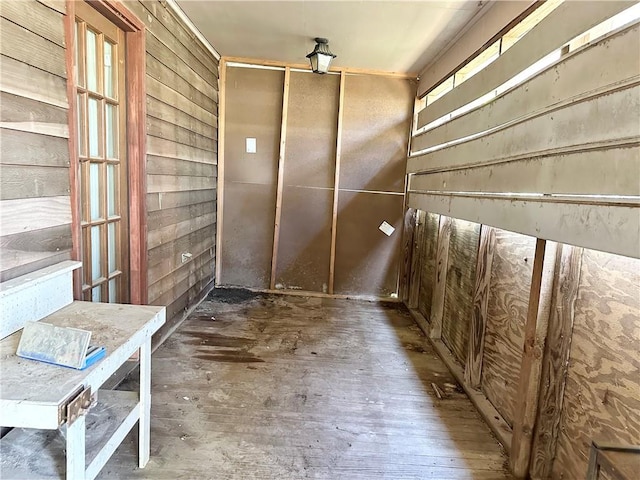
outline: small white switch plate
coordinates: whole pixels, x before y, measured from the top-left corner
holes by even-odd
[[[395,229],[395,228],[385,221],[383,221],[381,225],[379,227],[380,230],[388,236],[390,236],[394,233]]]
[[[246,153],[256,153],[257,151],[257,145],[256,138],[252,138],[248,137],[246,139]]]

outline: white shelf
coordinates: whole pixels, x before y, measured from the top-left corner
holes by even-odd
[[[0,441],[0,478],[33,480],[65,478],[65,469],[66,427],[56,430],[43,430],[15,428]],[[100,390],[98,394],[98,404],[88,413],[86,421],[86,479],[94,479],[140,417],[139,394],[135,392]]]

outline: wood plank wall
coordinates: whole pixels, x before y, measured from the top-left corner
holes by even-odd
[[[65,7],[64,2],[0,2],[0,257],[0,282],[70,258],[71,248],[71,212],[70,208],[68,132],[64,29],[63,22]]]
[[[421,111],[417,127],[427,129],[413,137],[408,166],[410,207],[489,225],[524,234],[627,256],[640,257],[640,156],[640,124],[636,116],[640,105],[640,23],[636,22],[560,57],[559,50],[574,37],[632,4],[622,2],[587,2],[579,12],[568,2],[561,5],[493,63]],[[490,101],[439,125],[430,127],[430,122],[449,114],[492,91],[546,55],[555,50],[559,58],[554,64]]]
[[[215,254],[217,139],[218,61],[168,8],[160,2],[128,1],[124,4],[146,24],[147,158],[148,257],[149,303],[168,306],[168,322],[158,338],[171,329],[213,279]],[[0,279],[5,280],[69,258],[71,246],[71,210],[69,188],[69,159],[64,28],[65,1],[0,2],[0,156],[0,269]],[[182,253],[192,254],[188,261],[182,262]]]
[[[212,285],[215,271],[218,84],[218,61],[172,11],[162,2],[125,1],[125,5],[146,24],[147,156],[148,261],[149,304],[167,305],[167,323],[156,336],[156,342],[173,329],[182,319],[186,310],[197,302],[206,288]],[[192,255],[183,263],[184,253]]]
[[[432,292],[430,308],[413,309],[430,299],[405,297],[417,320],[509,452],[511,468],[517,476],[536,479],[585,477],[590,440],[627,444],[640,444],[638,357],[640,350],[640,182],[640,123],[637,115],[640,98],[640,22],[636,20],[575,50],[563,47],[574,38],[632,5],[626,2],[588,3],[578,10],[568,1],[557,8],[493,63],[419,112],[419,133],[413,136],[408,164],[408,207],[418,217],[441,215],[435,269],[429,268],[424,252],[413,249],[402,292]],[[491,100],[457,116],[456,110],[492,91],[555,49],[559,60]],[[456,227],[461,219],[482,224],[480,240],[461,245]],[[412,232],[415,248],[425,248],[419,224]],[[476,273],[471,297],[461,280]]]

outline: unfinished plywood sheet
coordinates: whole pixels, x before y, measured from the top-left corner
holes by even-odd
[[[456,219],[452,219],[445,289],[445,297],[442,324],[442,340],[449,348],[459,362],[464,364],[467,355],[469,328],[473,307],[473,297],[475,282],[475,274],[480,231],[481,225],[479,224]]]
[[[534,238],[495,228],[496,241],[493,258],[488,301],[481,385],[483,391],[510,426],[513,422],[514,409],[523,350],[524,334],[524,326],[526,320],[536,242]]]
[[[284,72],[274,70],[229,68],[227,72],[226,91],[226,118],[223,234],[221,252],[221,283],[259,288],[269,288],[275,216],[276,188],[282,109]],[[255,153],[247,153],[247,138],[255,139]]]
[[[387,296],[396,293],[401,243],[401,231],[403,220],[403,196],[391,194],[355,193],[340,191],[339,196],[339,208],[337,226],[335,270],[335,294],[354,294]],[[395,228],[394,233],[389,236],[379,230],[379,226],[385,221]]]
[[[286,139],[286,150],[284,170],[284,185],[333,188],[334,184],[338,107],[340,79],[339,75],[319,75],[293,71],[290,76]]]
[[[429,321],[433,294],[436,278],[436,260],[439,222],[440,216],[436,214],[426,213],[424,221],[425,223],[425,228],[422,247],[424,252],[421,266],[420,285],[420,289],[418,305],[418,309],[423,316]]]
[[[290,186],[285,186],[283,192],[283,201],[277,262],[276,288],[311,291],[327,293],[329,278],[329,266],[331,242],[331,228],[333,197],[333,190]]]
[[[591,250],[584,250],[576,303],[569,364],[555,460],[551,478],[585,478],[590,444],[593,439],[606,444],[625,445],[640,445],[640,377],[638,373],[638,354],[640,347],[640,260]]]
[[[344,118],[342,140],[340,186],[343,189],[403,192],[408,142],[415,96],[415,81],[381,76],[347,75],[345,85]]]
[[[276,288],[322,292],[326,293],[328,288],[331,242],[331,231],[335,169],[338,104],[340,77],[335,75],[323,76],[300,72],[291,72],[290,78],[286,136],[286,150],[284,164],[283,191],[276,273]]]

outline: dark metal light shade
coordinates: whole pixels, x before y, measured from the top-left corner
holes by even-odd
[[[306,56],[310,60],[311,68],[314,73],[324,74],[328,72],[331,61],[337,56],[329,51],[328,40],[324,38],[315,38],[316,44],[314,50]]]

